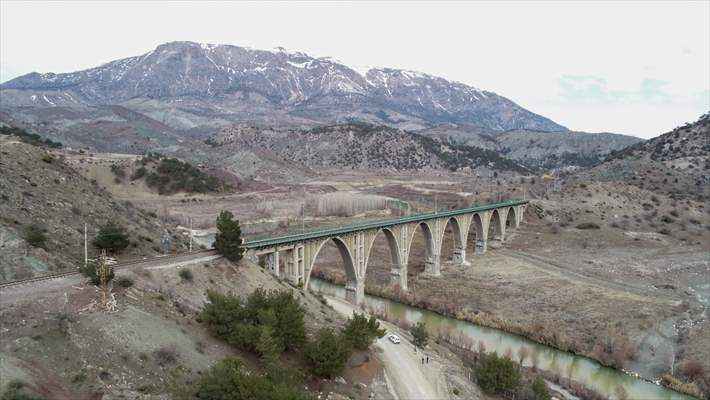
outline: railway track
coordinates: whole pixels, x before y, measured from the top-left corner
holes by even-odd
[[[167,261],[179,261],[205,257],[218,254],[215,250],[205,250],[191,253],[171,255],[141,259],[136,259],[115,264],[112,268],[115,270],[120,270],[144,264],[154,265],[155,264],[163,264]],[[15,286],[62,278],[82,274],[77,270],[72,270],[23,279],[7,282],[0,283],[0,289],[4,289]]]

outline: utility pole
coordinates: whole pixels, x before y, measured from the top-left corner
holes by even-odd
[[[85,223],[84,226],[84,267],[87,267],[88,263],[88,254],[87,235],[87,223]]]
[[[193,243],[193,229],[192,218],[190,215],[189,220],[189,230],[190,228],[189,237],[189,253],[192,253]]]
[[[492,170],[489,174],[489,184],[490,182],[489,189],[489,199],[490,199],[493,194],[493,185],[494,187],[493,178],[493,172]],[[491,200],[487,200],[489,201]]]
[[[305,233],[305,204],[303,201],[301,204],[301,212],[302,230],[302,234]]]
[[[435,214],[438,214],[438,206],[437,202],[438,198],[437,194],[435,194],[434,197]]]

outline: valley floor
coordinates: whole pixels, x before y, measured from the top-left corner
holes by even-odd
[[[707,218],[702,204],[659,200],[655,217],[649,220],[649,210],[638,212],[621,203],[616,204],[607,200],[603,213],[594,208],[594,198],[584,194],[584,201],[564,200],[532,201],[549,213],[541,219],[530,206],[519,229],[509,231],[504,244],[491,242],[485,255],[474,255],[471,236],[466,253],[469,265],[455,265],[449,261],[453,253],[452,231],[446,232],[442,252],[442,277],[424,276],[424,237],[416,233],[409,260],[409,293],[395,293],[390,286],[391,259],[386,241],[377,239],[370,258],[366,280],[366,292],[390,298],[459,318],[525,335],[535,340],[597,359],[608,365],[634,371],[650,379],[656,379],[672,371],[679,376],[691,363],[700,364],[706,376],[697,380],[699,387],[710,377],[710,332],[708,328],[707,311],[710,288],[710,254]],[[338,251],[331,246],[324,249],[316,262],[316,275],[341,283],[346,279]],[[642,221],[636,225],[611,223],[627,213],[630,221]],[[567,214],[575,215],[573,222],[562,218],[562,226],[549,216]],[[672,213],[674,222],[657,225],[663,213]],[[581,222],[595,222],[598,229],[577,229]],[[657,233],[663,227],[671,228],[669,233]],[[571,204],[582,204],[581,210],[572,208]]]

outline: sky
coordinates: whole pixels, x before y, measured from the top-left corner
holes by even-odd
[[[361,1],[357,2],[137,2],[27,2],[0,0],[0,83],[32,71],[61,73],[90,68],[115,59],[144,54],[162,43],[179,40],[248,46],[264,49],[283,47],[318,57],[330,56],[352,67],[392,67],[425,72],[498,93],[573,130],[620,133],[649,138],[696,119],[710,110],[710,1],[554,2],[404,2]]]

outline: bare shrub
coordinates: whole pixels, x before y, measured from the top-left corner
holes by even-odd
[[[699,378],[704,376],[704,369],[702,365],[699,361],[695,360],[689,360],[680,365],[680,369],[681,373],[686,377],[691,380],[695,380]]]
[[[675,222],[675,220],[669,216],[665,215],[664,215],[661,219],[662,222],[667,224]]]
[[[153,357],[158,365],[162,367],[175,364],[178,358],[178,354],[176,349],[174,345],[170,345],[168,346],[164,346],[158,349],[153,352]]]

